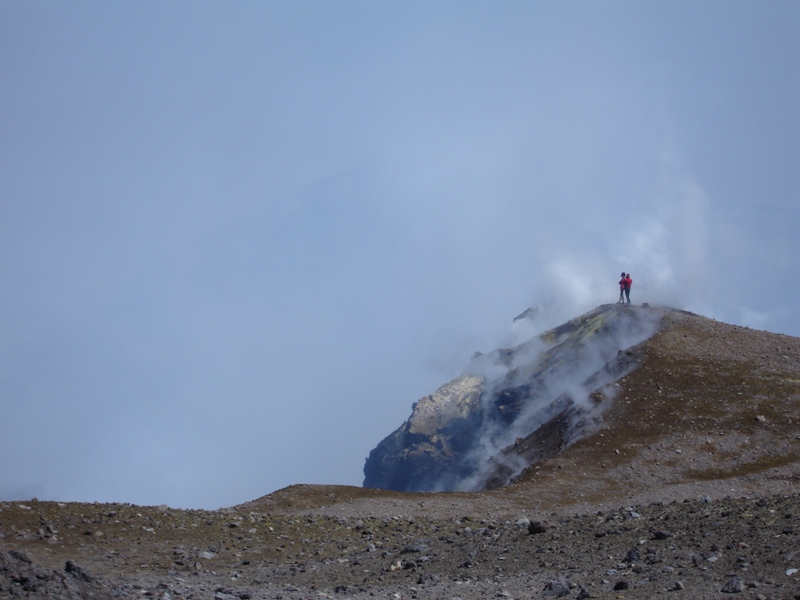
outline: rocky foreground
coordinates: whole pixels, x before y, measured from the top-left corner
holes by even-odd
[[[59,598],[214,598],[219,600],[329,598],[523,598],[544,597],[603,598],[645,598],[666,595],[687,598],[717,598],[726,591],[750,598],[800,598],[800,499],[798,495],[751,499],[696,499],[644,506],[625,506],[574,516],[535,513],[504,520],[470,515],[468,504],[450,518],[397,515],[388,503],[386,516],[361,519],[314,514],[268,514],[238,509],[210,512],[121,505],[63,505],[48,502],[3,504],[1,516],[5,535],[0,560],[0,591],[4,597]]]
[[[732,326],[678,311],[666,311],[658,333],[630,349],[640,366],[617,380],[601,401],[609,403],[599,423],[562,451],[524,469],[509,486],[482,492],[410,493],[340,486],[296,485],[239,506],[215,511],[182,510],[124,504],[81,504],[32,501],[0,503],[0,597],[59,598],[271,599],[332,598],[456,599],[489,598],[800,598],[800,339]]]

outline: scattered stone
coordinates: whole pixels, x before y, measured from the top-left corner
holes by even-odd
[[[208,551],[205,551],[198,554],[198,558],[206,560],[209,560],[214,558],[218,555],[216,553]]]
[[[641,561],[641,554],[637,548],[631,548],[626,555],[623,560],[623,562],[628,563],[635,563]]]
[[[626,580],[619,580],[614,584],[613,589],[615,591],[619,591],[629,589],[630,585],[628,581]]]
[[[32,564],[32,560],[28,554],[23,551],[17,550],[10,550],[8,553],[9,555],[17,560],[28,564]]]
[[[425,543],[421,542],[417,542],[404,547],[400,553],[402,554],[415,553],[419,553],[423,552],[429,548]]]
[[[544,595],[552,597],[563,597],[570,594],[570,587],[571,581],[564,576],[559,576],[547,583],[544,589]]]
[[[67,560],[64,570],[78,580],[83,581],[89,583],[93,582],[95,579],[89,572],[79,566],[71,560]]]
[[[549,524],[544,521],[537,520],[535,521],[531,521],[528,526],[528,533],[533,535],[545,533],[549,528]]]
[[[428,573],[423,573],[419,575],[416,583],[419,585],[428,584],[434,584],[440,580],[440,576],[436,574]]]
[[[745,587],[743,580],[739,577],[731,577],[725,584],[721,590],[721,592],[726,593],[739,593],[743,591]]]
[[[592,597],[588,590],[583,586],[580,586],[580,588],[579,592],[577,596],[577,600],[586,600]]]
[[[672,589],[675,591],[680,591],[685,589],[685,588],[684,584],[680,581],[676,581]]]
[[[673,535],[671,533],[665,530],[658,530],[653,533],[653,539],[658,540],[664,540],[669,538]]]

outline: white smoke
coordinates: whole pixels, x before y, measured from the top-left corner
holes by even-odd
[[[537,378],[524,401],[523,409],[510,425],[491,417],[498,394],[502,390],[531,384],[531,375],[548,362],[550,352],[563,340],[548,345],[539,338],[535,338],[510,351],[502,350],[474,361],[472,366],[482,368],[482,374],[486,377],[485,388],[481,398],[482,424],[474,447],[466,458],[466,463],[475,465],[475,473],[456,484],[457,489],[470,490],[482,486],[488,472],[501,461],[516,474],[527,465],[520,456],[503,456],[502,450],[513,444],[518,438],[524,438],[570,405],[580,407],[588,417],[600,409],[588,399],[592,391],[611,382],[593,377],[611,361],[617,354],[647,339],[656,332],[661,312],[657,310],[645,311],[635,309],[623,315],[610,315],[608,330],[596,335],[584,335],[573,349],[569,359],[551,366],[545,375]],[[573,435],[578,436],[582,431],[574,431]]]
[[[541,283],[538,287],[535,317],[516,323],[513,332],[517,342],[555,326],[600,304],[616,302],[619,293],[618,282],[620,272],[630,273],[633,280],[631,299],[637,306],[643,303],[685,309],[705,307],[711,274],[708,243],[709,232],[710,203],[704,190],[690,175],[681,174],[662,177],[653,192],[649,202],[650,209],[637,212],[636,216],[622,219],[607,235],[608,252],[567,248],[559,249],[542,268]]]
[[[705,302],[709,275],[708,222],[710,211],[710,203],[702,187],[691,177],[685,174],[664,177],[655,192],[652,210],[628,228],[624,236],[628,243],[623,244],[615,258],[626,272],[631,272],[634,280],[633,297],[650,303],[680,308],[689,308]]]

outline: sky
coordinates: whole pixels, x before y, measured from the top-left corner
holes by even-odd
[[[363,463],[370,450],[409,416],[412,403],[464,371],[473,353],[521,341],[511,319],[538,304],[540,330],[617,299],[619,272],[633,276],[632,300],[681,308],[731,323],[797,336],[800,329],[800,5],[793,1],[504,1],[80,2],[6,0],[0,4],[0,499],[120,502],[211,509],[242,503],[294,483],[361,484]]]

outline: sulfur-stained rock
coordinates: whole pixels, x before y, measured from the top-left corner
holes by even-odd
[[[641,357],[631,348],[655,333],[662,311],[654,309],[626,309],[613,305],[605,305],[514,347],[475,356],[465,373],[414,404],[409,419],[371,451],[364,467],[364,487],[409,491],[472,490],[497,488],[504,485],[525,468],[556,454],[576,440],[604,408],[602,389],[633,370],[641,363]]]

